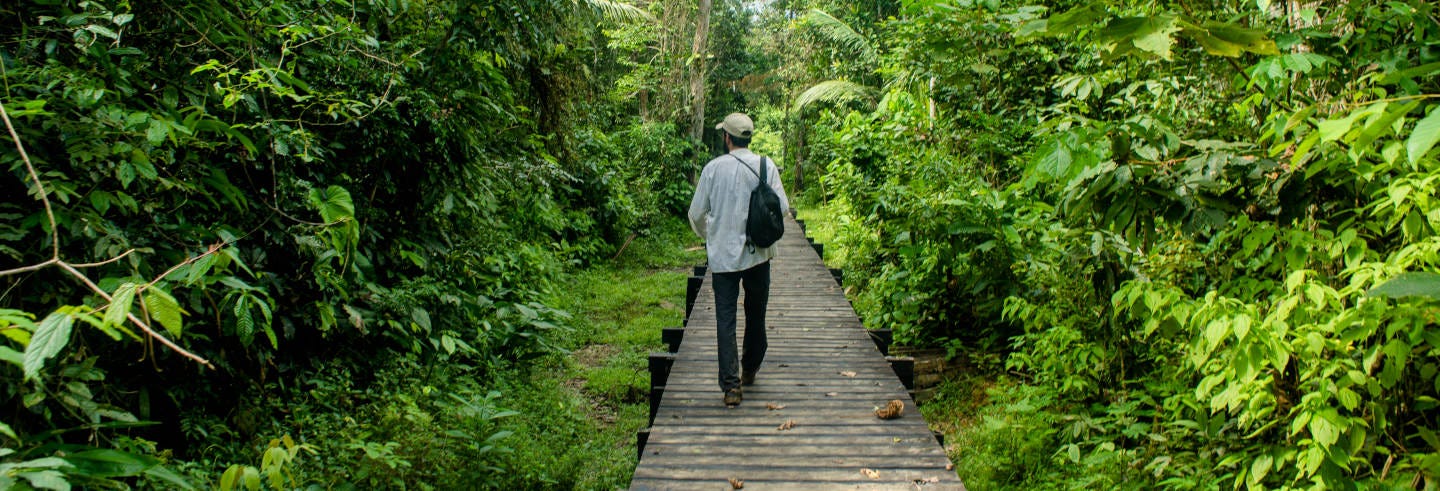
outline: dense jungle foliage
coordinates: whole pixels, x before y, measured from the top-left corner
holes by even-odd
[[[1440,11],[1429,1],[942,1],[916,0],[879,13],[859,8],[812,12],[822,43],[838,52],[808,64],[809,89],[794,98],[807,145],[800,149],[808,196],[818,203],[866,321],[914,344],[945,347],[996,377],[955,391],[933,406],[975,404],[950,451],[969,486],[976,489],[1322,489],[1436,489],[1440,482],[1440,240],[1440,151]]]
[[[704,151],[678,128],[688,119],[680,97],[664,92],[642,109],[634,104],[637,63],[657,74],[643,80],[654,85],[683,76],[689,51],[660,45],[693,35],[694,7],[678,1],[636,6],[600,0],[434,1],[23,1],[0,4],[1,102],[12,131],[0,153],[0,314],[4,379],[0,386],[0,488],[230,487],[328,487],[517,488],[585,484],[578,455],[562,470],[546,470],[540,449],[515,449],[546,438],[557,446],[590,445],[570,400],[529,387],[528,368],[576,346],[590,323],[571,314],[580,303],[557,298],[557,283],[655,237],[676,237],[672,223],[691,195],[687,177]],[[633,427],[612,451],[622,462],[589,472],[615,474],[593,488],[625,484]],[[732,4],[714,15],[718,35],[743,26]],[[532,427],[543,415],[575,419]],[[537,406],[535,415],[510,409]]]
[[[738,109],[754,114],[760,132],[753,146],[783,165],[790,191],[814,222],[866,322],[911,345],[943,347],[975,371],[924,409],[947,430],[959,474],[972,489],[1440,488],[1440,199],[1440,12],[1430,0],[1050,0],[630,0],[449,0],[111,1],[21,0],[0,6],[0,99],[7,124],[0,183],[0,488],[611,488],[625,485],[634,460],[627,434],[643,423],[643,358],[676,308],[660,285],[625,268],[672,268],[696,259],[678,217],[690,199],[690,177],[715,146],[692,125]]]

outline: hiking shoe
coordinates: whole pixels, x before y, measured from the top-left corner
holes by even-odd
[[[749,386],[754,384],[756,373],[752,371],[743,371],[741,375],[741,384],[744,386]]]
[[[739,387],[727,390],[724,395],[723,401],[725,405],[731,407],[738,406],[742,400],[742,391]]]

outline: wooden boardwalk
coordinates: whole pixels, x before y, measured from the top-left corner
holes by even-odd
[[[641,457],[630,486],[636,490],[731,489],[730,478],[743,481],[744,490],[791,489],[965,489],[942,448],[918,411],[902,380],[857,317],[836,281],[795,221],[787,219],[787,229],[773,267],[768,319],[769,350],[754,385],[744,388],[744,402],[737,408],[725,408],[717,380],[714,300],[708,274],[700,284],[685,329],[667,332],[673,354],[652,355],[652,427],[639,435]],[[874,411],[897,399],[906,404],[901,419],[879,420]],[[739,332],[743,334],[744,312],[739,308]]]

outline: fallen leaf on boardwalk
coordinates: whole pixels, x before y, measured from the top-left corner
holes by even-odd
[[[743,481],[733,477],[728,479],[729,483],[732,487],[732,489],[737,489],[735,490],[741,489],[745,486]]]
[[[839,393],[837,392],[829,392],[825,394],[828,397],[834,397],[839,395]]]
[[[796,424],[794,420],[787,420],[787,421],[778,426],[777,429],[779,431],[785,431],[795,428]]]
[[[857,373],[853,371],[840,371],[839,374],[846,377],[856,377]]]
[[[954,464],[952,463],[947,463],[946,466],[946,470],[949,471],[953,471],[954,469]]]
[[[766,408],[773,411],[776,410],[781,410],[786,408],[787,406],[782,404],[778,404],[773,402],[766,403]]]
[[[895,419],[901,417],[905,406],[901,400],[895,399],[897,400],[892,400],[883,408],[877,409],[874,414],[879,418],[885,420]]]
[[[790,367],[790,365],[788,364],[782,363],[777,366],[784,368],[785,367]]]
[[[867,469],[861,469],[861,473],[867,477],[871,479],[880,479],[880,473],[874,470],[866,468]]]

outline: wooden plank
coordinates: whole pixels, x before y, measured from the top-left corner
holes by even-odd
[[[649,437],[649,444],[679,444],[690,445],[700,448],[716,449],[736,447],[755,447],[794,444],[848,446],[870,448],[885,448],[918,446],[938,448],[932,435],[897,437],[891,432],[824,433],[814,432],[801,439],[771,431],[757,433],[749,432],[722,433],[707,429],[702,431],[681,431],[675,429],[655,434],[654,429]],[[654,450],[647,447],[646,454]]]
[[[752,465],[672,465],[660,464],[641,466],[635,473],[636,478],[693,479],[718,479],[722,482],[731,476],[748,481],[795,479],[802,475],[807,482],[863,482],[866,477],[861,471],[862,467],[833,467],[781,466],[764,463],[757,463]],[[909,467],[872,469],[879,472],[879,478],[887,482],[903,484],[931,479],[942,480],[945,474],[955,475],[952,471],[947,471],[942,464],[937,468]]]
[[[669,454],[662,452],[648,456],[651,466],[690,466],[733,466],[737,464],[760,464],[791,467],[858,469],[864,468],[879,469],[911,468],[930,469],[943,469],[948,461],[945,455],[882,454],[878,455],[837,455],[827,452],[822,453],[765,455],[745,454],[720,455],[712,452],[676,453]]]

